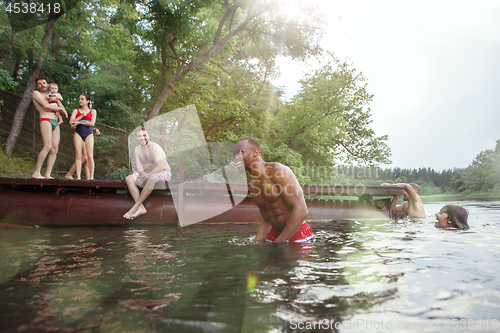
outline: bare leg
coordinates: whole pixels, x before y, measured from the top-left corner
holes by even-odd
[[[148,180],[142,192],[140,192],[135,181],[135,175],[129,175],[126,179],[127,184],[130,192],[135,202],[134,206],[126,213],[125,212],[124,218],[131,220],[139,216],[148,213],[143,204],[144,200],[153,192],[154,186],[159,180],[156,175],[151,175]],[[130,183],[133,179],[133,185],[131,189]]]
[[[143,215],[147,213],[147,211],[142,203],[143,203],[146,198],[151,194],[153,189],[150,189],[144,188],[140,194],[139,198],[134,205],[124,216],[124,218],[131,220],[141,215]]]
[[[81,179],[81,171],[82,163],[83,147],[84,143],[81,137],[78,133],[75,132],[74,136],[75,154],[75,161],[76,169],[77,179]]]
[[[131,174],[127,176],[125,180],[130,193],[136,203],[139,199],[141,193],[140,192],[138,186],[136,182],[136,176],[133,174]],[[141,204],[140,208],[139,206],[141,212],[144,212],[144,214],[147,212],[144,206]],[[131,211],[129,210],[123,217],[127,219],[130,219],[130,215],[133,215],[128,213]]]
[[[67,174],[65,176],[66,179],[73,179],[73,174],[75,173],[76,169],[76,161],[71,167]],[[82,156],[82,164],[86,162],[86,152],[85,145],[82,145],[84,153],[83,151]],[[87,179],[89,178],[88,173],[89,175],[88,166],[86,163],[84,167]]]
[[[129,174],[125,179],[127,186],[131,195],[135,202],[139,199],[140,193],[138,186],[136,183],[136,176],[133,174]]]
[[[88,170],[87,179],[94,179],[94,169],[95,167],[93,155],[94,140],[94,136],[95,135],[91,134],[86,138],[85,142],[87,166]]]
[[[89,164],[87,163],[84,164],[84,167],[86,179],[91,179],[90,176]],[[85,163],[87,160],[85,157]]]
[[[76,170],[76,161],[72,166],[68,172],[65,176],[66,179],[73,179],[73,174]]]
[[[56,160],[57,155],[60,141],[60,127],[58,126],[53,130],[52,131],[52,144],[51,149],[47,158],[47,166],[45,176],[45,178],[49,179],[53,179],[51,176],[51,172],[53,167]]]
[[[43,143],[43,147],[39,154],[37,159],[36,168],[31,178],[43,179],[44,178],[41,174],[41,169],[47,155],[51,151],[52,145],[52,127],[50,122],[44,121],[40,121],[40,129],[42,137]]]

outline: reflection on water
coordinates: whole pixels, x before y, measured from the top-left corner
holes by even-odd
[[[457,202],[469,210],[471,230],[465,232],[435,229],[433,213],[438,211],[445,203],[425,204],[429,218],[416,220],[340,221],[312,224],[318,242],[313,246],[270,244],[253,245],[250,241],[256,232],[256,225],[195,225],[178,230],[176,226],[141,226],[122,228],[0,228],[0,319],[2,331],[11,332],[185,332],[352,331],[383,331],[389,323],[400,331],[444,331],[446,325],[461,325],[469,331],[498,331],[500,307],[500,213],[500,202]],[[245,278],[250,271],[258,277],[258,284],[248,293]]]

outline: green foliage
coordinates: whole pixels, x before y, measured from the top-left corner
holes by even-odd
[[[304,161],[308,161],[321,165],[331,165],[336,161],[352,161],[365,164],[387,163],[390,150],[386,144],[387,136],[375,137],[374,131],[368,127],[371,122],[369,109],[365,107],[371,102],[372,96],[366,92],[365,79],[347,64],[333,57],[333,65],[331,62],[301,81],[302,87],[298,95],[274,114],[268,140],[277,144],[284,144],[301,154]]]
[[[162,105],[161,113],[195,104],[207,142],[235,142],[244,137],[255,137],[263,143],[265,159],[280,162],[291,167],[301,182],[311,182],[314,178],[307,170],[308,163],[332,168],[337,162],[354,162],[367,165],[387,163],[390,153],[385,136],[376,137],[371,127],[369,104],[373,96],[368,94],[364,77],[349,65],[332,57],[323,68],[303,79],[301,92],[288,104],[280,100],[281,92],[269,82],[277,75],[276,59],[281,54],[301,61],[322,54],[318,44],[324,19],[305,5],[302,15],[296,18],[287,17],[281,9],[288,2],[279,0],[244,1],[132,0],[86,0],[78,2],[74,9],[58,20],[45,59],[43,74],[48,80],[57,82],[67,110],[78,108],[78,96],[83,93],[90,94],[99,122],[130,131],[148,118],[155,102],[166,86],[172,84],[172,92]],[[33,58],[39,52],[43,26],[12,34],[5,15],[0,15],[0,52],[7,61],[2,64],[0,75],[12,86],[18,82],[17,93],[22,94]],[[112,154],[114,137],[96,138],[96,158],[100,159],[98,165],[115,170]],[[214,167],[196,164],[207,157],[204,151],[193,151],[190,157],[183,156],[169,163],[184,162],[188,172],[194,177]],[[336,180],[337,176],[320,177],[321,181],[330,182]],[[177,74],[179,81],[170,81]],[[195,67],[187,67],[197,60]],[[17,73],[12,80],[10,73]]]
[[[18,85],[18,83],[14,81],[7,71],[2,69],[0,69],[0,89],[3,90],[7,90],[13,88]],[[0,100],[0,106],[4,105],[3,104],[3,100]],[[1,117],[0,115],[0,119],[1,121]],[[0,112],[1,114],[1,109]]]
[[[0,69],[0,90],[6,90],[11,89],[17,86],[18,84],[18,82],[14,81],[14,80],[6,70],[2,69]]]
[[[480,152],[472,163],[462,172],[454,177],[452,180],[452,188],[458,192],[470,191],[475,192],[481,191],[485,192],[492,191],[500,186],[500,140],[497,139],[495,149],[490,149]]]
[[[122,168],[115,169],[110,171],[108,175],[110,180],[121,180],[126,179],[124,178],[133,172],[133,171],[131,168],[127,167],[120,167]]]
[[[278,161],[283,164],[291,168],[300,183],[310,183],[310,178],[305,173],[305,169],[303,163],[301,154],[291,149],[287,146],[283,144],[276,146],[268,144],[264,144],[261,146],[262,150],[262,156],[264,160],[269,161]]]
[[[35,166],[35,160],[31,156],[27,156],[23,151],[19,154],[16,150],[16,156],[8,157],[3,150],[0,150],[0,177],[25,178],[30,178]],[[1,139],[0,144],[5,144]]]
[[[96,161],[100,166],[100,168],[111,169],[115,169],[115,163],[113,157],[113,151],[116,145],[117,140],[120,139],[116,136],[108,135],[100,135],[95,137],[95,142],[94,149],[96,157]]]
[[[458,168],[437,172],[430,168],[408,169],[395,168],[393,169],[378,169],[378,176],[381,183],[385,182],[392,183],[416,183],[420,185],[422,189],[422,194],[427,195],[431,195],[445,193],[459,193],[463,194],[486,193],[497,194],[500,189],[500,140],[497,139],[495,149],[490,149],[480,152],[467,168],[463,169]]]

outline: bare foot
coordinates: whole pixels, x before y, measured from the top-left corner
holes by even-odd
[[[67,179],[75,179],[71,176],[73,175],[66,174],[65,177]]]
[[[45,179],[55,179],[53,177],[49,176],[47,177],[46,175]]]
[[[147,213],[147,211],[144,207],[144,206],[140,205],[142,206],[136,211],[136,213],[131,216],[132,219],[136,218]]]
[[[141,205],[135,212],[131,211],[133,210],[133,208],[126,213],[123,217],[126,219],[132,220],[138,217],[147,213],[147,210]]]
[[[123,215],[123,216],[125,219],[129,219],[130,221],[131,217],[132,213],[133,215],[133,206],[128,212]]]
[[[33,179],[44,179],[46,178],[41,175],[36,173],[33,173],[32,176]]]

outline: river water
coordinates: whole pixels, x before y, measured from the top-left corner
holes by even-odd
[[[433,216],[445,203],[425,203],[428,218],[413,220],[336,221],[311,224],[317,239],[315,246],[301,246],[281,244],[250,244],[257,230],[257,225],[194,225],[179,230],[176,226],[144,225],[120,227],[64,228],[22,228],[0,227],[0,322],[2,332],[381,332],[389,331],[408,332],[500,332],[500,201],[464,201],[456,202],[469,210],[470,231],[436,230]],[[246,281],[257,281],[255,288]]]

